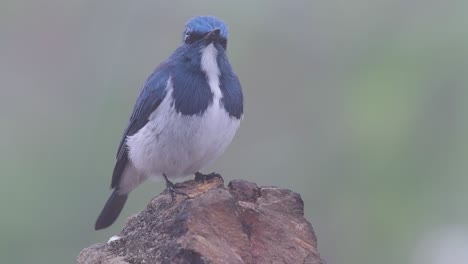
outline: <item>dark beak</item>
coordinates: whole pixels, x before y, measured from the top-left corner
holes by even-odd
[[[216,29],[214,30],[209,33],[204,37],[205,39],[213,41],[219,39],[220,35],[220,29]]]

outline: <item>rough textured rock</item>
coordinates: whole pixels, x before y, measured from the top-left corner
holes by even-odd
[[[203,182],[192,180],[177,184],[179,190],[188,194],[190,198],[178,194],[173,200],[167,190],[152,200],[142,212],[128,219],[117,240],[111,242],[97,244],[82,250],[76,261],[80,264],[174,263],[231,263],[299,263],[322,264],[317,249],[316,238],[311,224],[304,218],[303,202],[299,194],[275,187],[259,187],[254,183],[238,180],[230,182],[226,188],[220,176],[214,176]]]

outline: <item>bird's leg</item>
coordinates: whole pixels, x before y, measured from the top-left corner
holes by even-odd
[[[199,173],[201,172],[196,172],[195,175],[195,181],[201,182],[203,183],[208,180],[212,179],[216,177],[221,177],[220,175],[216,173],[205,174]]]
[[[176,189],[178,188],[175,184],[168,180],[167,176],[164,173],[163,176],[166,182],[166,189],[170,192],[172,200],[174,199],[176,194],[184,195],[185,196],[189,199],[191,199],[191,197],[187,194],[185,192],[179,191]]]

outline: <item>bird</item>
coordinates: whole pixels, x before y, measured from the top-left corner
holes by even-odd
[[[170,180],[195,174],[196,176],[203,175],[199,172],[220,157],[234,138],[243,117],[243,95],[240,80],[234,72],[227,56],[228,26],[221,20],[212,16],[197,16],[186,22],[181,45],[153,71],[144,84],[137,99],[119,145],[111,183],[112,192],[95,223],[95,230],[107,228],[115,222],[122,210],[130,192],[147,180],[165,180],[170,191],[175,192],[175,186]]]

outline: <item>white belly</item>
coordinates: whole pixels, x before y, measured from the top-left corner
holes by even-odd
[[[184,116],[176,112],[171,105],[171,96],[169,95],[151,115],[147,124],[135,134],[127,139],[130,159],[137,170],[144,178],[160,178],[163,173],[170,178],[190,175],[204,168],[220,156],[231,142],[240,124],[240,120],[229,116],[218,100],[208,107],[203,116]]]

